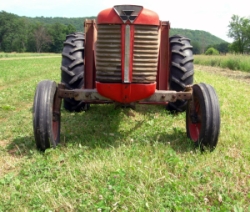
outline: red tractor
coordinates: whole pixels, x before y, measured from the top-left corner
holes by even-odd
[[[69,111],[76,111],[87,110],[90,104],[112,103],[132,108],[135,104],[160,104],[165,105],[166,109],[172,112],[181,112],[186,111],[186,128],[188,138],[203,147],[207,146],[211,149],[215,148],[217,144],[220,130],[220,110],[217,96],[212,86],[202,83],[193,85],[193,78],[194,72],[192,47],[188,38],[178,35],[169,37],[170,24],[166,21],[160,21],[156,13],[141,6],[131,5],[118,5],[102,11],[98,15],[96,20],[85,20],[85,33],[76,33],[68,35],[65,42],[62,54],[61,77],[61,83],[57,84],[53,81],[47,80],[39,82],[36,89],[33,108],[33,127],[37,148],[43,151],[51,146],[56,147],[60,140],[60,116],[61,100],[64,99],[64,108]]]

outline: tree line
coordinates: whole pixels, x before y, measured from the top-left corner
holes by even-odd
[[[93,19],[96,17],[74,18],[63,18],[57,17],[53,18],[45,17],[34,17],[36,18],[23,17],[3,11],[0,11],[0,51],[9,52],[50,52],[61,53],[66,36],[66,35],[78,31],[83,31],[83,23],[86,18]],[[199,30],[178,29],[172,28],[170,31],[170,36],[174,34],[181,34],[191,39],[194,54],[198,54],[205,53],[209,48],[213,48],[223,54],[228,52],[241,53],[250,53],[250,19],[233,15],[228,26],[228,36],[234,40],[231,44],[207,32]]]
[[[30,22],[27,18],[18,16],[14,14],[8,13],[4,11],[0,11],[0,51],[9,52],[53,52],[57,53],[62,51],[63,45],[64,40],[65,42],[66,35],[76,31],[75,27],[70,24],[66,25],[60,23],[46,24],[39,22]]]
[[[32,23],[41,22],[39,23],[50,24],[60,23],[66,25],[73,25],[76,29],[77,32],[82,32],[84,27],[83,24],[85,19],[96,19],[96,17],[95,16],[83,17],[73,17],[69,18],[65,17],[46,17],[40,16],[42,17],[24,17],[27,19]]]

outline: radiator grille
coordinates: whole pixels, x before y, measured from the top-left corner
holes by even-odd
[[[158,27],[156,26],[141,26],[137,25],[136,27],[135,25],[134,41],[133,62],[133,82],[142,83],[151,83],[156,81],[157,72],[158,60],[159,45],[158,44]]]
[[[121,65],[121,25],[98,25],[98,29],[96,51],[96,80],[102,82],[120,82],[122,81],[122,77],[121,72],[122,74]]]
[[[98,29],[96,51],[96,80],[102,82],[122,82],[121,52],[121,25],[98,25]],[[156,81],[158,61],[159,44],[158,41],[158,26],[149,26],[135,25],[134,37],[133,56],[133,70],[132,82],[137,83],[151,83]]]

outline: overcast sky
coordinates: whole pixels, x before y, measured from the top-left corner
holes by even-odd
[[[203,30],[209,32],[214,35],[227,41],[231,42],[232,40],[227,37],[228,25],[232,15],[235,14],[241,17],[250,17],[250,10],[247,4],[248,0],[219,0],[215,1],[181,0],[178,1],[136,0],[64,0],[1,0],[0,5],[0,10],[3,10],[7,12],[16,14],[20,16],[37,17],[35,16],[54,17],[76,17],[95,16],[102,10],[120,4],[128,4],[141,5],[158,13],[162,21],[170,21],[172,28],[178,28],[198,30]]]

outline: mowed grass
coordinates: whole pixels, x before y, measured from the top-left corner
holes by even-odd
[[[36,57],[43,57],[48,56],[52,57],[53,56],[57,56],[57,57],[61,55],[53,53],[18,53],[14,52],[8,53],[4,52],[0,52],[0,59],[8,59],[21,58]]]
[[[137,105],[136,110],[126,109],[114,109],[114,105],[91,105],[90,111],[78,113],[69,113],[62,109],[61,144],[55,149],[50,149],[43,153],[36,150],[32,126],[32,106],[36,85],[40,81],[46,78],[60,82],[60,57],[56,58],[43,58],[12,60],[0,60],[0,192],[0,211],[250,211],[249,205],[250,199],[250,147],[249,143],[250,131],[250,87],[247,83],[213,73],[195,70],[195,82],[206,82],[215,87],[219,98],[221,110],[221,131],[218,145],[215,151],[202,153],[186,138],[185,119],[185,114],[171,115],[161,106]]]
[[[233,70],[238,70],[250,73],[250,56],[248,55],[240,55],[228,54],[226,55],[210,55],[212,56],[206,55],[195,55],[194,59],[195,57],[194,63],[198,65],[214,66],[215,67],[227,68]]]

